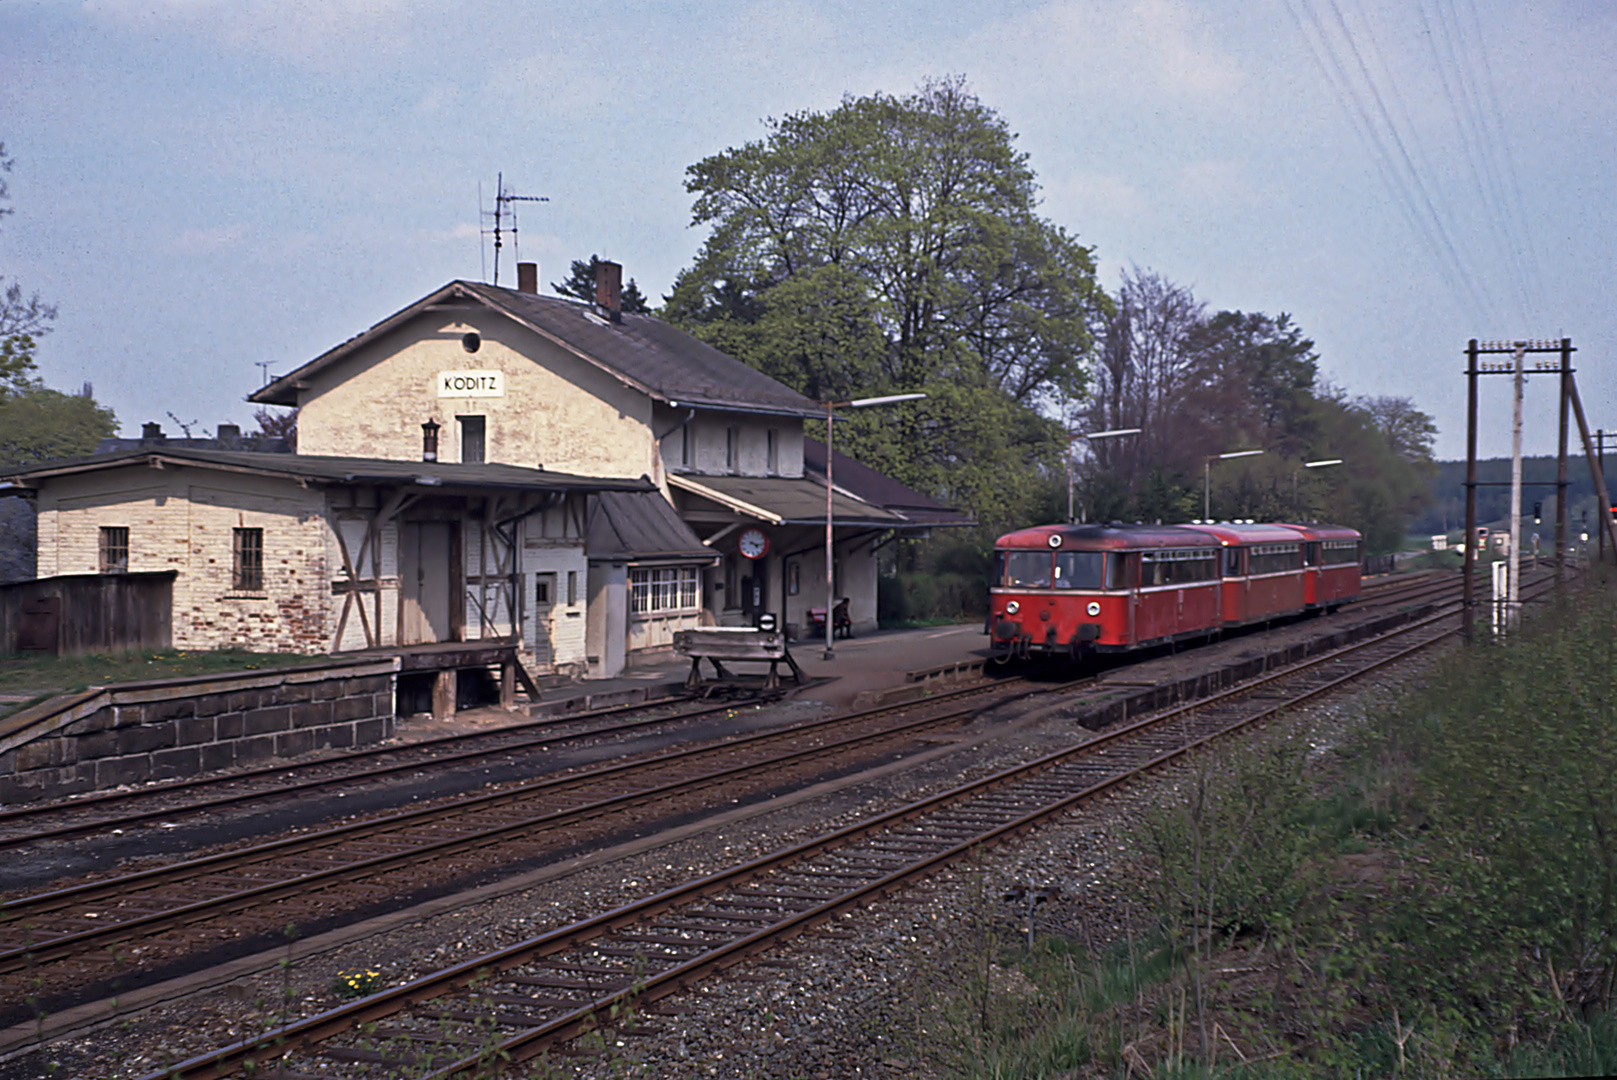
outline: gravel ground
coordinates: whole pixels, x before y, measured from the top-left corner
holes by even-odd
[[[632,1076],[770,1078],[911,1077],[948,1075],[922,1033],[941,965],[969,929],[991,923],[1010,933],[1026,925],[1000,897],[1018,885],[1056,886],[1060,894],[1038,910],[1038,929],[1104,944],[1142,925],[1131,900],[1143,871],[1130,841],[1143,809],[1172,796],[1185,772],[1178,766],[1079,810],[986,857],[975,867],[956,868],[904,896],[812,931],[774,953],[659,1003],[641,1033],[616,1037],[531,1068],[527,1075],[596,1078]],[[233,1039],[335,1005],[338,974],[375,970],[379,985],[392,985],[697,876],[1051,750],[1084,733],[1070,722],[1048,715],[1022,726],[985,718],[1004,732],[993,742],[646,852],[311,956],[292,940],[284,966],[118,1020],[0,1065],[0,1079],[46,1076],[133,1077]],[[1418,669],[1407,666],[1375,684],[1296,714],[1289,722],[1307,726],[1316,745],[1327,746],[1360,717],[1400,692]]]

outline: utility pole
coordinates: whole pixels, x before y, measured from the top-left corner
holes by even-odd
[[[1600,506],[1597,513],[1597,530],[1599,546],[1599,559],[1603,562],[1605,555],[1606,530],[1601,523],[1611,517],[1611,508],[1607,506]],[[1605,461],[1604,439],[1607,434],[1602,428],[1594,432],[1597,442],[1597,459],[1600,476],[1603,482]]]
[[[1475,593],[1474,575],[1476,560],[1476,455],[1478,412],[1478,362],[1479,344],[1477,339],[1471,339],[1468,344],[1467,435],[1465,494],[1465,528],[1463,545],[1462,616],[1462,638],[1469,645],[1473,640]]]
[[[1568,514],[1567,510],[1568,478],[1568,444],[1571,389],[1571,349],[1569,339],[1563,339],[1560,357],[1558,450],[1557,465],[1557,508],[1555,542],[1555,588],[1558,594],[1564,590],[1566,573]]]
[[[1511,630],[1516,630],[1519,622],[1519,587],[1521,520],[1522,456],[1522,419],[1525,378],[1524,366],[1526,342],[1518,341],[1514,343],[1513,356],[1512,471],[1510,522],[1510,548],[1508,560],[1506,627]]]
[[[1467,423],[1466,506],[1462,625],[1463,640],[1471,642],[1474,626],[1476,552],[1477,547],[1476,488],[1494,485],[1478,483],[1476,465],[1478,378],[1483,375],[1510,375],[1513,379],[1512,458],[1509,576],[1504,585],[1507,595],[1507,624],[1514,627],[1519,611],[1522,464],[1521,455],[1523,397],[1528,354],[1556,354],[1556,361],[1534,360],[1533,372],[1559,374],[1561,423],[1556,486],[1558,494],[1556,567],[1558,584],[1564,567],[1566,543],[1564,506],[1567,488],[1567,442],[1569,435],[1568,410],[1575,416],[1597,490],[1605,493],[1604,479],[1596,470],[1596,451],[1583,413],[1571,365],[1574,348],[1569,338],[1481,342],[1471,338],[1467,348]],[[1613,528],[1613,548],[1617,551],[1617,528],[1610,525],[1608,513],[1601,529]],[[1509,361],[1478,360],[1484,355],[1509,355]]]

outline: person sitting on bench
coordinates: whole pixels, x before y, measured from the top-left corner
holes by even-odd
[[[851,638],[853,634],[853,626],[850,613],[850,602],[849,598],[842,598],[833,609],[833,632],[835,637]]]
[[[844,598],[839,600],[833,609],[833,632],[836,637],[850,638],[854,635],[850,611],[850,599]],[[823,637],[825,626],[825,608],[813,607],[808,610],[808,630],[811,637]]]

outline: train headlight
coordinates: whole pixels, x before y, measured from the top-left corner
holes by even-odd
[[[1007,603],[1005,610],[1008,615],[1014,615],[1018,613],[1020,609],[1020,605],[1017,601],[1013,600]]]
[[[1099,616],[1101,609],[1099,602],[1092,601],[1086,606],[1086,611],[1089,616]]]

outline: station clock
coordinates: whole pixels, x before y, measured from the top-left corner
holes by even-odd
[[[769,541],[767,536],[761,529],[754,527],[743,530],[738,539],[738,549],[743,556],[749,559],[755,560],[763,558],[767,554],[769,547]]]

